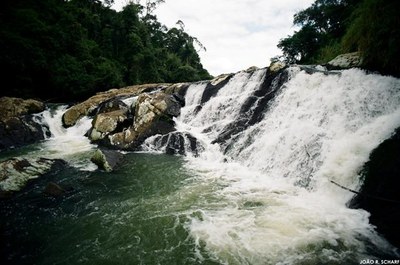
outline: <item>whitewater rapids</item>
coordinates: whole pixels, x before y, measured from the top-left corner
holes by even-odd
[[[279,88],[263,114],[261,120],[233,134],[223,144],[215,141],[232,123],[255,110],[255,105],[245,113],[241,111],[247,99],[259,89],[267,74],[267,69],[260,69],[253,73],[239,72],[208,101],[201,102],[207,83],[197,83],[190,86],[186,94],[186,105],[176,120],[178,131],[189,133],[197,138],[202,148],[199,156],[188,154],[186,166],[195,176],[182,187],[178,195],[171,197],[171,201],[192,200],[194,196],[199,197],[187,212],[190,219],[187,226],[199,249],[204,247],[221,264],[319,264],[326,263],[351,264],[367,258],[373,258],[375,251],[386,253],[390,256],[399,256],[398,251],[378,235],[369,223],[369,213],[361,209],[349,209],[345,204],[355,195],[334,185],[329,181],[334,181],[356,191],[362,184],[359,173],[372,150],[393,134],[394,130],[400,126],[400,79],[365,73],[361,70],[353,69],[331,73],[320,71],[310,74],[298,67],[292,67],[287,70],[288,80]],[[145,144],[148,150],[152,143],[151,138]],[[159,146],[153,146],[153,150],[164,148]],[[272,85],[279,85],[277,80]]]

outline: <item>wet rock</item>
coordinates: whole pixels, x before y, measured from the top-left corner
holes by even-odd
[[[196,138],[190,134],[188,133],[174,132],[164,136],[163,137],[162,141],[166,141],[166,147],[165,152],[168,154],[174,154],[187,155],[187,153],[190,153],[196,156],[198,155],[198,142]]]
[[[167,87],[164,91],[167,94],[173,95],[177,95],[183,98],[184,98],[185,95],[189,86],[190,86],[190,83],[175,83],[177,84],[173,84]]]
[[[323,73],[321,74],[328,75],[341,75],[341,72],[337,71],[331,71],[326,68],[326,67],[319,65],[299,65],[298,67],[302,70],[308,74]]]
[[[129,108],[129,106],[119,99],[115,98],[112,99],[107,101],[106,101],[100,104],[99,105],[96,110],[96,114],[98,114],[116,111],[120,111],[125,113],[128,112]]]
[[[100,104],[96,111],[97,113],[94,118],[92,122],[92,126],[87,135],[91,141],[95,142],[103,139],[111,133],[121,132],[126,128],[133,124],[133,117],[132,113],[130,109],[125,103],[118,99],[112,99]]]
[[[199,104],[203,104],[208,101],[217,94],[220,89],[225,86],[234,75],[235,74],[224,74],[215,78],[209,82],[207,84],[206,88],[205,88],[201,99],[201,103]]]
[[[60,186],[57,184],[53,182],[49,182],[46,186],[43,192],[47,195],[54,197],[58,197],[66,193],[66,190],[65,190]]]
[[[167,87],[169,85],[163,84],[147,84],[141,85],[130,86],[118,89],[112,89],[105,92],[99,93],[80,103],[73,106],[67,110],[64,114],[62,118],[63,126],[68,127],[75,125],[78,120],[83,117],[91,114],[95,113],[100,104],[108,101],[114,98],[119,97],[131,97],[136,96],[144,92],[148,92]]]
[[[150,135],[159,133],[162,134],[168,133],[173,128],[173,124],[172,117],[180,116],[181,103],[172,96],[162,92],[154,94],[141,94],[138,99],[135,110],[134,127],[135,132],[141,135],[146,134],[150,134]],[[151,130],[151,132],[147,131]]]
[[[212,143],[220,143],[225,150],[225,152],[235,144],[235,135],[249,127],[261,121],[268,110],[270,105],[269,103],[273,100],[282,86],[288,80],[288,73],[284,68],[278,71],[271,72],[269,67],[259,88],[250,96],[246,100],[241,107],[240,112],[240,117],[231,123],[227,124],[218,136]]]
[[[104,113],[100,113],[96,115],[92,122],[92,128],[95,130],[92,133],[89,138],[92,140],[98,140],[97,138],[103,139],[105,135],[115,131],[119,124],[123,123],[128,117],[127,113],[122,110],[116,110],[114,111]],[[94,138],[93,133],[96,132],[100,133],[99,137],[95,137]]]
[[[0,150],[9,148],[22,146],[43,140],[48,132],[48,128],[43,128],[47,125],[43,125],[34,114],[44,110],[44,105],[42,102],[35,100],[25,100],[18,98],[1,97],[0,100]]]
[[[37,113],[42,112],[45,108],[44,103],[36,100],[30,99],[25,100],[20,98],[4,97],[0,97],[0,121],[6,120],[12,117],[18,117],[23,115]]]
[[[197,156],[199,152],[203,149],[198,141],[195,137],[188,133],[176,132],[176,131],[168,134],[159,136],[154,139],[152,143],[158,150],[164,150],[166,154],[175,155],[177,154],[182,155],[188,155],[189,153],[195,156]]]
[[[175,130],[173,118],[179,115],[183,102],[176,98],[176,95],[172,95],[160,92],[150,94],[146,93],[141,94],[138,98],[136,104],[133,124],[127,128],[112,134],[108,135],[104,142],[105,146],[128,150],[133,150],[139,146],[146,138],[158,134],[166,134]]]
[[[58,170],[61,168],[65,168],[66,162],[62,160],[56,159],[52,159],[40,158],[36,159],[16,158],[12,158],[7,160],[0,163],[0,192],[5,193],[9,192],[13,192],[21,190],[30,180],[35,179],[51,171]]]
[[[377,231],[384,235],[395,246],[400,247],[400,228],[398,224],[400,223],[400,195],[399,191],[400,181],[400,128],[398,128],[393,136],[381,144],[371,153],[369,162],[366,163],[361,173],[364,182],[359,194],[354,197],[349,203],[350,208],[362,208],[371,213],[370,222],[377,227]]]
[[[114,170],[116,166],[120,163],[124,155],[116,151],[111,150],[97,149],[91,159],[92,162],[96,164],[99,168],[100,169],[110,172]]]

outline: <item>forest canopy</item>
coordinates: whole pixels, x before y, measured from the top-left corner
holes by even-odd
[[[212,78],[200,62],[198,50],[205,47],[198,45],[198,40],[185,32],[182,21],[175,27],[169,29],[159,22],[153,12],[160,0],[147,1],[145,6],[131,0],[120,13],[110,8],[113,1],[83,0],[5,0],[0,11],[0,63],[2,67],[1,78],[3,84],[2,94],[26,98],[31,97],[54,101],[70,101],[82,99],[97,92],[129,85],[146,83],[195,81]]]
[[[362,66],[366,69],[396,76],[400,76],[400,68],[398,58],[400,58],[400,18],[399,14],[400,6],[400,1],[396,0],[316,0],[310,7],[295,14],[293,23],[301,28],[292,35],[280,40],[278,46],[283,52],[284,60],[291,63],[314,64],[327,62],[342,53],[359,51],[364,62]]]

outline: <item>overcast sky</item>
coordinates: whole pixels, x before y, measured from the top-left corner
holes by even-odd
[[[195,37],[206,47],[206,51],[199,52],[203,66],[214,76],[224,73],[235,72],[246,69],[251,66],[264,67],[269,65],[271,57],[282,53],[276,46],[281,38],[293,33],[295,29],[292,25],[294,12],[295,13],[310,6],[315,0],[167,0],[154,11],[160,22],[169,28],[174,27],[176,22],[180,20],[184,22],[186,32]],[[115,9],[119,10],[126,4],[128,0],[115,0]]]

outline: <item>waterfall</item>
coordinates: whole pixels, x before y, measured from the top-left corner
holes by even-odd
[[[211,98],[202,103],[207,83],[197,83],[190,86],[186,93],[186,104],[176,122],[178,133],[194,136],[202,150],[195,156],[186,156],[187,168],[197,175],[179,196],[193,196],[193,190],[199,191],[199,199],[190,218],[188,228],[200,248],[205,247],[220,262],[230,264],[314,264],[352,261],[371,256],[375,248],[393,255],[391,246],[376,233],[368,221],[369,215],[365,210],[347,208],[346,203],[354,194],[332,185],[331,180],[357,191],[361,184],[358,173],[374,148],[390,136],[400,124],[400,79],[365,73],[361,70],[353,69],[335,72],[320,71],[321,67],[312,71],[303,67],[291,67],[278,74],[269,73],[265,68],[252,73],[240,72],[235,75]],[[159,144],[154,149],[165,148],[165,144]],[[149,147],[153,138],[144,144]]]
[[[94,170],[97,168],[94,164],[90,162],[90,151],[95,147],[90,142],[90,140],[85,136],[86,132],[90,129],[92,120],[88,117],[84,117],[79,120],[76,125],[65,129],[62,124],[62,116],[67,109],[67,105],[58,105],[51,107],[40,114],[42,123],[48,126],[51,136],[41,143],[39,152],[34,152],[32,155],[56,159],[60,158],[69,162],[73,166],[85,170]]]

